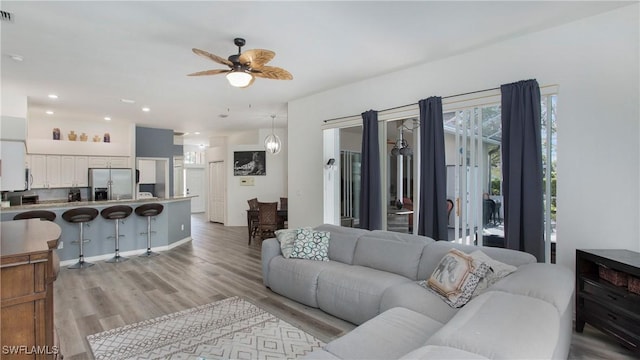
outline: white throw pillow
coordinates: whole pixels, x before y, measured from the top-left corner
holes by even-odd
[[[474,297],[480,294],[489,287],[501,279],[517,270],[517,267],[496,260],[483,253],[480,249],[469,254],[475,259],[487,264],[490,268],[485,277],[481,279],[473,294]]]

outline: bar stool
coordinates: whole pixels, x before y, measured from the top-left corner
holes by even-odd
[[[105,262],[110,263],[115,263],[122,262],[128,260],[127,258],[120,256],[119,251],[119,238],[124,235],[119,235],[119,224],[121,220],[126,218],[132,214],[133,210],[130,206],[124,205],[117,205],[109,207],[102,210],[100,213],[102,217],[108,220],[115,220],[115,236],[109,236],[108,238],[115,237],[115,256]]]
[[[162,212],[164,207],[162,204],[154,203],[150,203],[148,204],[140,205],[135,209],[135,213],[139,216],[147,217],[147,231],[139,234],[147,234],[147,251],[139,256],[145,257],[149,257],[159,255],[151,251],[151,218],[158,215]],[[155,233],[155,231],[152,232]]]
[[[55,220],[56,216],[57,215],[53,212],[45,210],[30,210],[32,211],[28,211],[20,213],[14,216],[13,220],[17,220],[28,219],[38,218],[42,220],[53,221]]]
[[[65,211],[62,215],[62,218],[66,221],[72,223],[78,223],[80,231],[78,243],[79,245],[79,261],[75,264],[67,267],[70,269],[79,269],[89,267],[95,264],[84,261],[83,246],[83,242],[89,242],[92,240],[84,240],[84,224],[93,220],[98,216],[98,209],[83,207],[85,208],[76,208]]]

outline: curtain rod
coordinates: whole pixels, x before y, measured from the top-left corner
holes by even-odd
[[[463,93],[442,97],[442,99],[444,99],[461,96],[469,95],[488,91],[499,90],[500,88],[498,87],[496,88],[492,88],[481,90],[464,93]],[[418,105],[418,103],[413,103],[405,105],[388,108],[382,110],[378,110],[378,112],[382,112],[394,110],[399,109],[404,107]],[[322,121],[326,123],[334,121],[346,119],[358,115],[349,115],[351,116],[346,116],[329,119]]]

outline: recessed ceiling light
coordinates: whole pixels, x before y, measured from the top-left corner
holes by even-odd
[[[105,119],[103,120],[110,121],[111,119],[111,117],[107,116],[103,118]]]
[[[51,99],[58,99],[58,96],[55,94],[50,94],[47,96]]]
[[[201,133],[199,132],[194,132],[195,135],[199,135]]]
[[[47,109],[46,114],[51,115],[55,114],[54,113],[53,111],[49,110],[48,111]]]
[[[127,99],[123,99],[125,98],[121,99],[121,102],[126,103],[132,104],[135,103],[135,100]]]
[[[150,108],[148,107],[143,107],[142,110],[144,112],[149,112],[150,110]]]
[[[24,57],[20,55],[14,54],[9,56],[11,57],[10,58],[15,61],[20,62],[22,62],[24,59]]]

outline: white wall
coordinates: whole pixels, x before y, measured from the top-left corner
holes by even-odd
[[[323,219],[322,198],[322,132],[320,128],[324,119],[354,115],[370,109],[382,109],[413,103],[433,95],[445,96],[497,87],[504,84],[535,77],[541,85],[559,84],[558,103],[558,189],[557,244],[558,262],[573,269],[576,248],[626,248],[640,252],[639,197],[640,148],[639,103],[639,4],[634,4],[616,10],[536,33],[509,40],[464,54],[342,87],[290,102],[288,117],[291,150],[288,161],[289,170],[290,208],[305,211],[290,211],[289,227],[318,225]]]
[[[225,162],[227,175],[227,197],[226,226],[246,226],[246,211],[248,207],[247,200],[254,197],[263,202],[279,202],[279,197],[287,197],[287,159],[288,147],[286,130],[276,128],[275,132],[282,141],[283,147],[278,155],[266,154],[266,176],[254,176],[255,186],[240,186],[240,177],[233,175],[233,151],[249,151],[264,150],[264,138],[270,133],[272,129],[264,129],[236,134],[227,138],[227,145]],[[218,151],[212,150],[210,155],[212,156]]]

